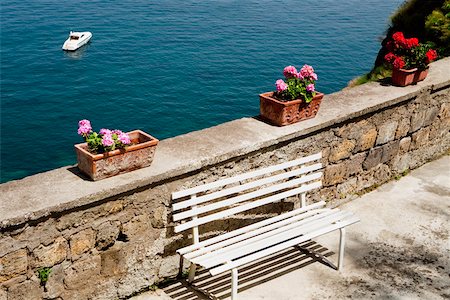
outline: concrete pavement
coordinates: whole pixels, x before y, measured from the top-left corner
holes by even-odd
[[[339,272],[334,270],[315,259],[291,249],[260,261],[239,270],[239,299],[271,300],[326,299],[450,299],[450,156],[445,156],[417,169],[399,180],[390,182],[367,194],[341,206],[342,209],[352,211],[361,218],[361,222],[349,227],[347,233],[344,271]],[[145,293],[132,300],[168,299],[206,299],[201,294],[177,281],[156,293]],[[230,273],[212,278],[204,271],[195,281],[195,284],[220,299],[229,299],[230,285]],[[335,232],[321,238],[306,246],[325,255],[332,261],[336,261],[339,233]]]

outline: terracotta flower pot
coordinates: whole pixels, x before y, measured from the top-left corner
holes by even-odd
[[[84,173],[94,180],[98,180],[124,173],[141,168],[149,166],[152,162],[158,140],[146,133],[140,130],[135,130],[128,133],[133,145],[126,147],[126,149],[120,149],[100,154],[93,154],[89,152],[87,143],[84,143],[75,145],[75,150],[77,154],[78,168]]]
[[[317,113],[324,94],[317,92],[310,103],[305,103],[304,99],[297,99],[289,101],[280,101],[274,98],[273,97],[274,92],[268,92],[259,95],[260,97],[260,114],[262,118],[278,126],[282,126],[292,124],[297,122],[315,117]]]
[[[411,84],[414,83],[415,74],[417,70],[417,68],[412,69],[408,70],[404,69],[395,69],[394,67],[392,74],[392,82],[394,85],[401,86],[403,87]]]
[[[425,69],[421,70],[417,70],[414,77],[414,82],[417,82],[422,81],[427,77],[429,68],[428,67]]]

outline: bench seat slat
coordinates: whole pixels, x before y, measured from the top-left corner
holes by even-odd
[[[190,228],[210,222],[216,220],[248,210],[283,199],[292,196],[300,194],[318,188],[322,185],[321,181],[320,181],[309,184],[296,188],[271,196],[257,200],[235,207],[205,216],[194,220],[188,221],[175,227],[174,230],[177,233]]]
[[[264,178],[244,184],[225,189],[202,196],[200,196],[195,199],[187,200],[172,204],[173,211],[175,211],[186,208],[190,206],[197,205],[208,201],[244,191],[253,188],[285,179],[296,176],[304,174],[318,170],[322,168],[322,163],[318,163],[310,166],[302,166],[301,168]]]
[[[214,203],[209,204],[204,206],[194,208],[187,211],[172,215],[175,222],[177,221],[192,217],[204,213],[216,210],[221,208],[230,206],[238,203],[269,194],[275,192],[289,188],[311,181],[317,180],[322,177],[322,172],[317,172],[312,174],[303,176],[299,178],[278,184],[274,185],[241,195],[233,197]]]
[[[220,180],[206,184],[195,187],[172,193],[172,198],[173,200],[181,198],[202,192],[226,185],[247,179],[259,176],[288,168],[318,160],[322,158],[322,154],[320,151],[319,153],[291,161],[250,172]]]
[[[355,223],[359,222],[359,218],[355,217],[351,217],[338,223],[329,225],[295,238],[268,248],[261,251],[244,256],[233,261],[210,269],[210,274],[213,276],[243,265],[264,257],[278,252],[290,247],[297,245],[301,243],[319,236],[333,231]]]
[[[260,227],[259,229],[248,232],[235,237],[234,238],[225,240],[221,242],[189,253],[185,255],[185,258],[191,260],[196,257],[221,248],[224,249],[227,245],[227,249],[234,246],[229,246],[235,243],[237,248],[240,245],[236,243],[252,238],[252,240],[274,235],[280,232],[299,226],[302,222],[306,223],[333,213],[334,210],[327,208],[319,209],[306,212],[267,226]]]
[[[180,255],[184,255],[191,252],[196,250],[234,237],[242,234],[259,228],[265,226],[278,222],[283,220],[300,214],[308,211],[318,209],[325,206],[325,201],[321,201],[301,208],[296,209],[292,211],[284,213],[278,216],[255,223],[220,235],[183,248],[177,251]]]
[[[346,218],[351,217],[351,213],[336,210],[330,215],[326,215],[321,218],[314,218],[311,220],[306,219],[299,222],[298,226],[290,226],[285,230],[276,230],[274,235],[270,232],[241,242],[206,254],[191,260],[193,262],[203,266],[206,268],[210,268],[235,259],[240,257],[244,254],[259,251],[269,246],[281,243],[291,238],[300,236],[325,226],[331,225],[333,223]]]

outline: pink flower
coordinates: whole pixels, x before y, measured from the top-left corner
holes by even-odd
[[[102,138],[102,142],[103,146],[108,147],[112,146],[113,144],[114,146],[114,141],[112,137],[112,135],[108,134],[104,134]]]
[[[312,73],[310,76],[311,79],[316,80],[318,79],[318,77],[316,73]]]
[[[131,144],[131,141],[128,135],[128,134],[121,132],[122,133],[118,134],[118,139],[122,144],[126,145]]]
[[[286,78],[289,78],[296,77],[297,71],[297,69],[293,66],[288,66],[284,68],[283,73]]]
[[[309,84],[306,88],[307,91],[310,92],[314,92],[315,90],[315,85],[313,84]]]
[[[121,130],[119,130],[115,129],[117,130],[112,130],[112,134],[117,134],[118,136],[123,133]]]
[[[276,81],[276,88],[278,92],[280,92],[286,90],[288,87],[286,83],[281,79],[280,79]]]
[[[101,130],[100,128],[99,134],[102,135],[110,135],[112,134],[111,130],[103,128]]]
[[[92,128],[89,120],[83,119],[78,122],[79,125],[78,132],[79,135],[85,135],[89,134],[92,130]]]
[[[305,64],[300,71],[301,76],[306,77],[310,77],[314,72],[314,70],[312,66],[308,65]]]

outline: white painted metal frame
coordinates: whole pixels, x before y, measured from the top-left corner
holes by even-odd
[[[180,200],[173,204],[173,221],[185,221],[174,228],[176,233],[192,228],[192,234],[193,244],[177,251],[180,255],[180,269],[183,264],[183,258],[191,262],[188,281],[192,283],[194,279],[197,265],[208,268],[212,276],[231,270],[232,279],[231,292],[231,299],[237,299],[238,285],[238,267],[329,232],[340,229],[340,242],[337,268],[341,270],[343,266],[345,227],[360,220],[351,214],[334,209],[325,208],[325,202],[321,201],[310,205],[306,205],[306,193],[321,186],[322,166],[319,161],[322,157],[321,152],[317,154],[209,183],[173,193],[172,200]],[[294,210],[282,214],[200,242],[198,226],[268,204],[284,200],[289,197],[300,195],[299,205],[296,205]]]

